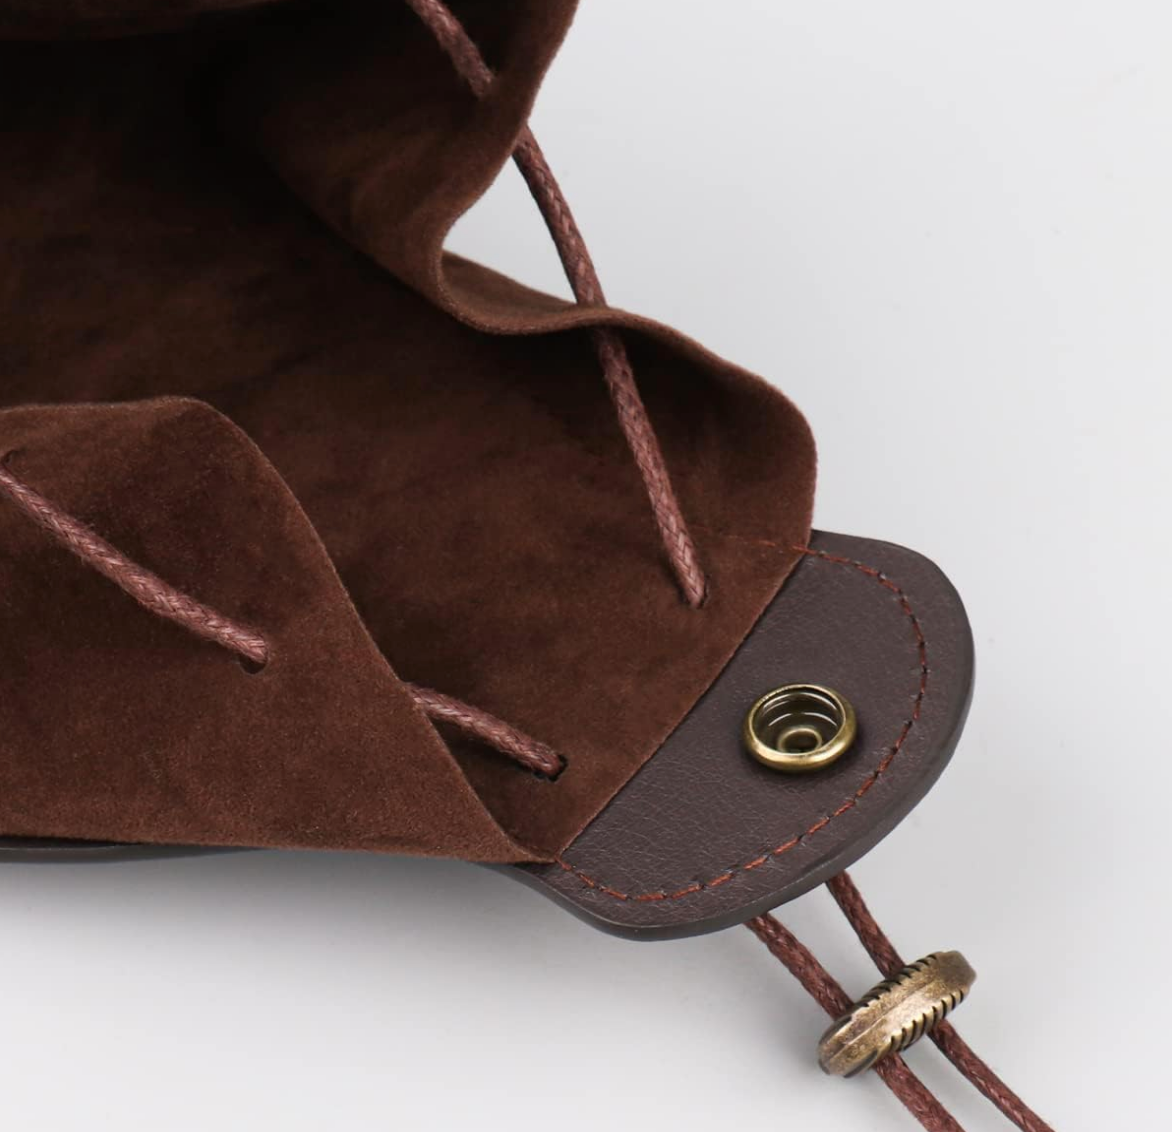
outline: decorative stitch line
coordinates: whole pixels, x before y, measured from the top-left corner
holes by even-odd
[[[828,826],[832,821],[854,808],[879,780],[895,759],[921,715],[923,702],[928,689],[929,671],[926,639],[920,622],[904,590],[881,571],[858,561],[805,546],[796,546],[793,550],[806,556],[853,568],[872,578],[898,597],[900,606],[912,626],[920,665],[919,683],[910,714],[889,750],[856,791],[836,809],[815,822],[805,830],[749,861],[737,865],[707,881],[695,882],[674,892],[656,891],[637,893],[622,892],[603,883],[579,869],[559,855],[553,860],[563,871],[575,877],[589,889],[621,901],[650,902],[681,899],[714,889],[783,855]],[[765,545],[778,545],[754,539]]]

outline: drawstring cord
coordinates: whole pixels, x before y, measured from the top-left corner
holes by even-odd
[[[621,427],[644,482],[663,544],[688,602],[695,607],[701,605],[707,588],[694,547],[670,482],[659,444],[637,389],[625,347],[614,330],[595,329],[595,346]],[[543,215],[578,303],[586,305],[604,305],[603,291],[578,226],[530,128],[525,125],[512,155]],[[842,988],[790,932],[771,915],[762,915],[746,924],[833,1017],[841,1014],[852,1004]],[[946,1021],[930,1035],[942,1051],[972,1083],[1025,1132],[1053,1132],[969,1048]],[[427,26],[476,97],[483,99],[490,89],[493,75],[472,39],[442,0],[405,0]],[[911,1071],[898,1054],[882,1060],[874,1070],[929,1132],[963,1132],[961,1127]],[[827,885],[884,975],[894,975],[904,964],[871,916],[845,872]]]
[[[666,470],[661,450],[638,392],[623,341],[613,331],[603,328],[595,330],[595,346],[622,429],[642,476],[663,542],[685,596],[694,607],[702,603],[706,586],[695,551]],[[578,303],[599,306],[606,302],[589,253],[570,210],[531,130],[525,125],[512,155],[543,215]],[[790,932],[771,915],[762,915],[746,924],[833,1017],[841,1014],[852,1004],[842,988]],[[967,1046],[948,1022],[942,1022],[930,1036],[959,1070],[1024,1132],[1052,1132]],[[443,0],[405,0],[429,28],[475,96],[482,99],[491,87],[492,73],[476,46]],[[961,1127],[911,1071],[898,1054],[882,1060],[874,1070],[929,1132],[963,1132]],[[872,917],[845,872],[827,885],[884,976],[894,975],[904,964]]]
[[[271,658],[271,646],[261,633],[228,617],[177,589],[149,570],[132,561],[90,527],[71,516],[12,473],[7,464],[10,454],[0,458],[0,493],[74,555],[114,583],[143,608],[231,651],[253,670],[263,668]],[[545,744],[526,735],[491,714],[426,688],[405,682],[406,691],[429,719],[456,727],[465,736],[493,747],[526,769],[547,778],[555,778],[565,766],[562,758]]]
[[[706,595],[706,582],[696,551],[673,488],[657,438],[637,388],[625,346],[617,333],[605,327],[593,330],[596,352],[622,431],[643,480],[663,545],[685,598],[692,607],[700,607]],[[528,124],[522,130],[512,156],[538,206],[555,245],[578,304],[604,307],[604,294],[590,254],[568,204]],[[479,50],[455,16],[441,0],[405,0],[430,31],[477,99],[486,97],[494,77]]]

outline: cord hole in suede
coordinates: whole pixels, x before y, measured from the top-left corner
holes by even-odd
[[[544,783],[556,783],[560,778],[567,768],[568,762],[563,756],[559,756],[560,764],[557,770],[550,775],[540,771],[532,771],[533,777]]]

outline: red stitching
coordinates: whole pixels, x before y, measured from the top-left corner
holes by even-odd
[[[716,888],[733,880],[740,874],[760,867],[768,861],[789,851],[827,827],[833,821],[855,807],[892,764],[920,717],[928,686],[929,672],[926,639],[920,622],[905,592],[881,571],[858,561],[808,547],[792,547],[796,552],[832,563],[851,567],[874,579],[899,597],[900,607],[912,626],[919,660],[920,677],[910,716],[903,724],[897,737],[876,768],[852,795],[831,813],[820,818],[805,830],[777,846],[706,881],[697,881],[675,892],[655,891],[635,894],[618,891],[601,883],[558,855],[555,864],[591,889],[622,901],[654,902],[680,899]],[[753,539],[754,543],[779,548],[779,543]]]

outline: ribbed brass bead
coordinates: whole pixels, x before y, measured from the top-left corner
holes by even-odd
[[[905,967],[895,976],[876,985],[845,1014],[834,1022],[823,1035],[818,1048],[819,1063],[824,1072],[832,1075],[850,1077],[869,1069],[886,1056],[906,1049],[931,1030],[966,997],[976,977],[974,970],[958,951],[933,953]]]

